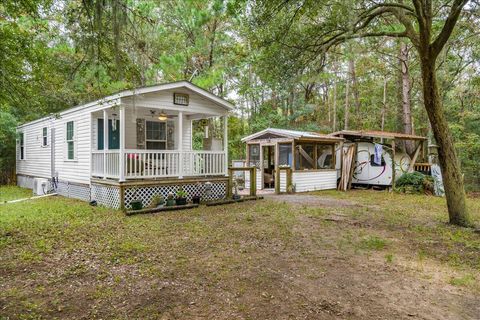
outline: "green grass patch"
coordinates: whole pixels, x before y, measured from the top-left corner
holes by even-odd
[[[0,203],[2,202],[19,199],[26,198],[33,196],[32,191],[32,190],[15,186],[0,186]]]

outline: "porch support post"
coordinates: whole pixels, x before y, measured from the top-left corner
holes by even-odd
[[[107,158],[108,142],[108,133],[109,129],[108,122],[108,114],[107,109],[104,109],[103,112],[103,143],[103,179],[106,179],[107,167]]]
[[[277,141],[275,144],[275,156],[274,161],[275,175],[274,182],[275,192],[276,194],[280,194],[280,176],[279,157],[279,144]]]
[[[125,179],[125,156],[124,158],[125,146],[125,106],[121,105],[119,110],[120,126],[120,133],[119,160],[119,181],[124,183]]]
[[[183,112],[179,112],[178,118],[179,120],[179,126],[178,124],[179,132],[178,142],[179,160],[179,178],[183,180],[184,164],[183,144]]]
[[[223,118],[224,133],[223,142],[224,158],[225,156],[224,163],[224,172],[226,176],[229,176],[228,169],[229,165],[228,158],[228,115],[225,115]]]

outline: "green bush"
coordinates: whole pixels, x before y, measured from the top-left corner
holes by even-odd
[[[414,172],[412,173],[405,173],[397,180],[395,184],[396,186],[396,190],[400,192],[411,193],[425,193],[432,194],[434,186],[434,181],[432,177],[423,174],[419,172]]]

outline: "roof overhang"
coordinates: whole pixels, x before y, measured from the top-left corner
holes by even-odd
[[[94,101],[64,110],[57,114],[60,117],[70,113],[82,110],[96,105],[100,105],[104,108],[109,108],[113,106],[121,104],[121,98],[131,97],[136,95],[149,93],[168,90],[173,90],[183,88],[185,88],[198,94],[210,101],[222,107],[228,111],[234,110],[234,105],[226,100],[221,98],[194,84],[188,81],[183,80],[183,81],[174,82],[143,87],[126,90],[121,91]],[[19,125],[18,128],[54,117],[53,115],[42,117],[42,118]]]
[[[423,141],[428,139],[422,136],[407,134],[394,132],[366,130],[365,131],[345,130],[334,132],[330,134],[330,136],[343,137],[347,138],[347,137],[370,138],[396,139],[403,140],[412,140]]]
[[[305,132],[292,130],[271,128],[268,128],[255,133],[241,139],[242,142],[247,142],[262,136],[266,134],[271,134],[276,135],[282,137],[279,139],[286,138],[298,140],[321,141],[326,142],[340,142],[345,140],[341,137],[337,137],[311,132]],[[271,138],[272,141],[279,138]]]

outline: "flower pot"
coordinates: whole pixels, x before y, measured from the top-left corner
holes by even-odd
[[[143,208],[143,204],[141,200],[134,200],[130,202],[132,210],[141,210]]]
[[[192,202],[195,204],[200,204],[201,197],[199,196],[193,196],[192,198]]]
[[[166,202],[166,206],[174,206],[176,203],[175,199],[167,199]]]
[[[187,201],[187,199],[185,198],[176,198],[176,205],[186,205]]]

